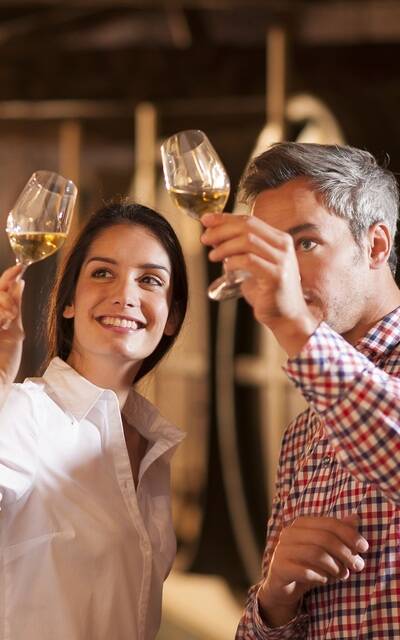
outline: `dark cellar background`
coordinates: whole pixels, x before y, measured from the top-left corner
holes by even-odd
[[[58,134],[56,118],[24,117],[19,114],[45,102],[77,101],[111,109],[113,115],[100,118],[82,117],[81,217],[111,195],[127,193],[131,181],[134,152],[133,112],[137,103],[154,102],[159,112],[159,134],[161,138],[183,128],[200,128],[207,131],[223,159],[235,185],[266,117],[266,34],[269,26],[284,26],[288,34],[287,94],[310,93],[322,100],[337,117],[348,144],[368,149],[398,175],[400,171],[400,2],[393,0],[213,0],[140,1],[128,0],[44,1],[12,0],[0,3],[0,179],[0,224],[4,226],[6,214],[32,166],[56,164],[53,146]],[[212,423],[210,433],[210,461],[202,538],[193,565],[194,571],[224,574],[233,586],[246,587],[246,581],[238,552],[229,528],[229,515],[221,484],[218,445]],[[44,271],[43,264],[37,264],[28,275],[26,307],[38,306],[44,281],[49,282],[54,266]],[[260,549],[265,535],[265,494],[256,495],[257,475],[246,486],[253,505],[253,516]],[[43,349],[40,338],[27,343],[24,374],[29,375],[40,360]],[[0,241],[0,269],[13,260],[5,238]],[[297,128],[288,126],[287,138],[295,139]],[[215,322],[216,306],[210,309],[211,327]]]

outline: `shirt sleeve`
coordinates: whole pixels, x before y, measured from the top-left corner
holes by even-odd
[[[293,470],[289,461],[293,461],[292,449],[293,431],[297,423],[293,423],[292,427],[286,431],[281,451],[276,486],[276,491],[273,503],[272,512],[267,528],[266,543],[262,565],[262,578],[259,583],[250,588],[248,595],[244,613],[240,621],[236,634],[236,640],[242,639],[251,640],[305,640],[309,621],[308,614],[300,612],[297,616],[284,626],[273,628],[266,625],[261,616],[258,603],[258,592],[266,576],[270,562],[282,528],[282,512],[281,505],[290,487],[293,476]]]
[[[37,408],[31,394],[25,389],[23,385],[15,384],[0,411],[0,492],[1,508],[21,498],[32,485],[37,466]]]
[[[308,403],[323,417],[326,435],[335,451],[338,461],[359,480],[375,485],[394,503],[400,504],[400,477],[399,470],[400,448],[400,380],[377,367],[366,357],[322,322],[299,355],[289,360],[285,368],[288,375],[300,390]]]

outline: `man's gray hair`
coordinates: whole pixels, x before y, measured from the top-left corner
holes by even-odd
[[[393,245],[388,263],[394,275],[397,262],[396,250],[394,245],[399,207],[399,196],[397,182],[392,172],[378,165],[377,161],[369,152],[348,146],[326,145],[307,143],[284,142],[276,144],[250,162],[241,182],[240,191],[247,203],[253,201],[258,194],[267,189],[278,187],[291,180],[300,177],[309,178],[312,185],[321,196],[324,205],[331,213],[348,221],[350,230],[356,242],[360,246],[369,228],[375,223],[382,222],[387,224],[393,241]]]

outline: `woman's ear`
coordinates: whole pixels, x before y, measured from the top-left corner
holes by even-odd
[[[63,317],[69,319],[74,318],[75,313],[73,304],[69,304],[71,305],[66,305],[63,311]]]
[[[164,330],[164,334],[169,336],[173,336],[176,333],[178,325],[178,320],[176,308],[172,307],[171,307],[167,321]]]
[[[371,269],[378,269],[385,265],[388,261],[392,246],[392,238],[388,226],[382,221],[371,226],[368,232],[369,246],[369,258]]]

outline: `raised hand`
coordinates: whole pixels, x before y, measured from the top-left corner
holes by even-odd
[[[347,580],[352,572],[361,572],[364,567],[364,559],[358,554],[367,551],[368,543],[358,532],[359,518],[355,515],[342,519],[330,517],[299,517],[289,526],[282,530],[270,562],[267,575],[258,594],[259,604],[265,621],[272,627],[284,625],[295,616],[302,597],[309,590],[339,580]]]
[[[296,355],[313,332],[321,319],[314,316],[309,309],[303,294],[294,244],[290,235],[271,226],[255,216],[240,216],[207,214],[202,217],[202,222],[206,229],[202,236],[202,243],[214,247],[209,254],[210,261],[223,261],[227,270],[241,270],[247,272],[248,276],[241,285],[243,296],[253,308],[255,318],[273,331],[278,340],[289,355]]]
[[[0,406],[2,405],[8,390],[14,380],[19,368],[21,358],[24,335],[21,313],[21,306],[24,281],[20,278],[24,268],[22,265],[16,265],[4,271],[0,278]]]

